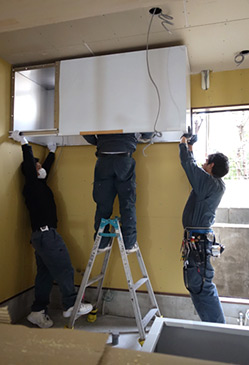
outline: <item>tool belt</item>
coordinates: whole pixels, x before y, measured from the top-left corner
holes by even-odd
[[[185,262],[188,258],[191,251],[193,258],[199,263],[203,263],[206,256],[220,257],[220,254],[224,251],[225,247],[221,244],[216,242],[215,235],[211,228],[197,228],[187,227],[184,231],[184,235],[181,248],[182,258]]]
[[[220,244],[215,242],[215,235],[212,229],[208,228],[197,228],[187,227],[184,231],[184,235],[181,248],[182,259],[184,262],[184,280],[186,288],[193,294],[200,294],[202,290],[206,277],[207,258],[211,256],[218,257],[224,250],[224,246]],[[202,273],[201,272],[200,268],[203,267],[203,272],[201,275],[201,284],[199,290],[196,292],[194,292],[188,287],[187,272],[189,264],[189,259],[196,268],[198,273]]]

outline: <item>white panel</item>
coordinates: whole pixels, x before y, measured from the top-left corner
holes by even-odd
[[[14,107],[14,129],[21,130],[33,130],[37,129],[42,128],[41,123],[44,119],[44,103],[46,96],[43,88],[31,80],[19,73],[15,73],[15,84]]]
[[[59,135],[77,135],[81,131],[123,130],[125,132],[140,132],[153,131],[158,109],[158,100],[156,91],[148,75],[146,64],[146,51],[141,51],[110,55],[62,61],[60,67],[60,110]],[[161,101],[161,109],[156,129],[160,131],[181,131],[186,130],[186,120],[190,103],[189,96],[189,70],[186,47],[180,46],[153,50],[149,50],[149,62],[151,74],[159,90]]]
[[[54,128],[54,68],[48,68],[30,70],[16,71],[15,74],[14,100],[13,117],[13,130],[27,131],[28,130],[33,131],[41,129],[49,129]],[[49,80],[51,84],[47,84]]]

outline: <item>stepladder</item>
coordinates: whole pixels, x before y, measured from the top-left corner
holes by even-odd
[[[69,320],[68,328],[73,328],[77,317],[77,313],[79,309],[87,287],[97,283],[96,296],[96,300],[93,304],[93,313],[96,313],[101,304],[102,294],[102,288],[110,257],[115,238],[117,239],[121,257],[129,291],[129,293],[138,330],[140,338],[139,337],[139,342],[142,346],[146,336],[146,328],[156,317],[160,317],[161,315],[157,302],[144,262],[138,243],[136,242],[136,248],[130,251],[126,250],[118,218],[112,219],[104,219],[102,218],[94,243],[87,266],[86,267],[71,316]],[[143,317],[138,298],[138,289],[142,287],[145,283],[149,299],[148,310],[145,315],[143,307]],[[136,255],[138,262],[142,277],[134,283],[132,273],[129,262],[128,255]],[[100,273],[94,277],[90,277],[96,257],[101,254],[104,255]],[[102,237],[109,237],[109,245],[104,251],[99,249]],[[110,226],[111,233],[105,233],[105,227]]]

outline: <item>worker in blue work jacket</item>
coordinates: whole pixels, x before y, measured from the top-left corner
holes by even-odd
[[[96,156],[97,160],[95,167],[94,177],[93,198],[97,205],[96,209],[94,226],[95,230],[95,237],[100,224],[101,218],[109,219],[112,213],[114,200],[117,194],[119,199],[119,206],[121,218],[121,228],[125,247],[127,253],[135,252],[138,248],[137,241],[136,218],[136,186],[135,161],[132,156],[133,153],[136,149],[137,143],[140,141],[145,143],[151,141],[154,133],[142,133],[140,134],[130,133],[124,134],[112,134],[84,135],[85,140],[89,143],[97,146]],[[108,248],[110,241],[110,237],[102,237],[99,248],[102,252]],[[106,226],[105,231],[106,233],[110,227]]]
[[[25,178],[25,183],[23,193],[30,217],[32,231],[31,238],[32,245],[35,250],[35,255],[37,267],[37,272],[35,282],[35,299],[32,305],[31,312],[27,318],[29,322],[36,325],[41,328],[48,328],[54,325],[47,313],[47,307],[50,301],[50,295],[53,285],[54,280],[57,282],[62,296],[63,312],[63,316],[67,318],[71,316],[77,295],[74,284],[74,271],[72,266],[67,248],[62,238],[57,231],[57,218],[56,207],[53,194],[46,181],[52,165],[55,159],[56,144],[52,144],[48,145],[49,153],[42,165],[39,160],[33,156],[32,148],[28,143],[27,139],[17,131],[12,131],[10,138],[21,143],[23,156],[23,160],[21,168]],[[77,313],[77,317],[89,313],[92,309],[92,304],[82,303]]]
[[[184,230],[184,236],[182,244],[182,256],[184,263],[183,269],[185,286],[189,291],[196,310],[199,316],[202,321],[210,322],[225,323],[225,319],[215,284],[212,282],[214,275],[214,270],[210,262],[211,256],[219,256],[223,250],[223,246],[215,242],[215,236],[212,228],[215,218],[216,210],[225,191],[225,184],[221,178],[227,174],[229,170],[229,165],[228,158],[222,153],[216,153],[209,155],[202,167],[198,167],[194,158],[192,150],[193,145],[197,140],[197,135],[190,136],[187,134],[181,137],[179,146],[181,163],[183,168],[192,187],[192,190],[185,206],[182,219]]]

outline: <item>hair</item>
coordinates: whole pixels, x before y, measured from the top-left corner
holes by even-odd
[[[26,169],[28,168],[27,164],[23,161],[20,166],[21,168],[21,170],[24,176],[26,175]],[[35,165],[38,161],[39,163],[39,158],[35,158],[34,156]]]
[[[208,156],[208,164],[214,163],[214,165],[212,169],[212,175],[217,178],[220,178],[226,175],[229,171],[229,161],[227,157],[222,153],[218,152]]]

